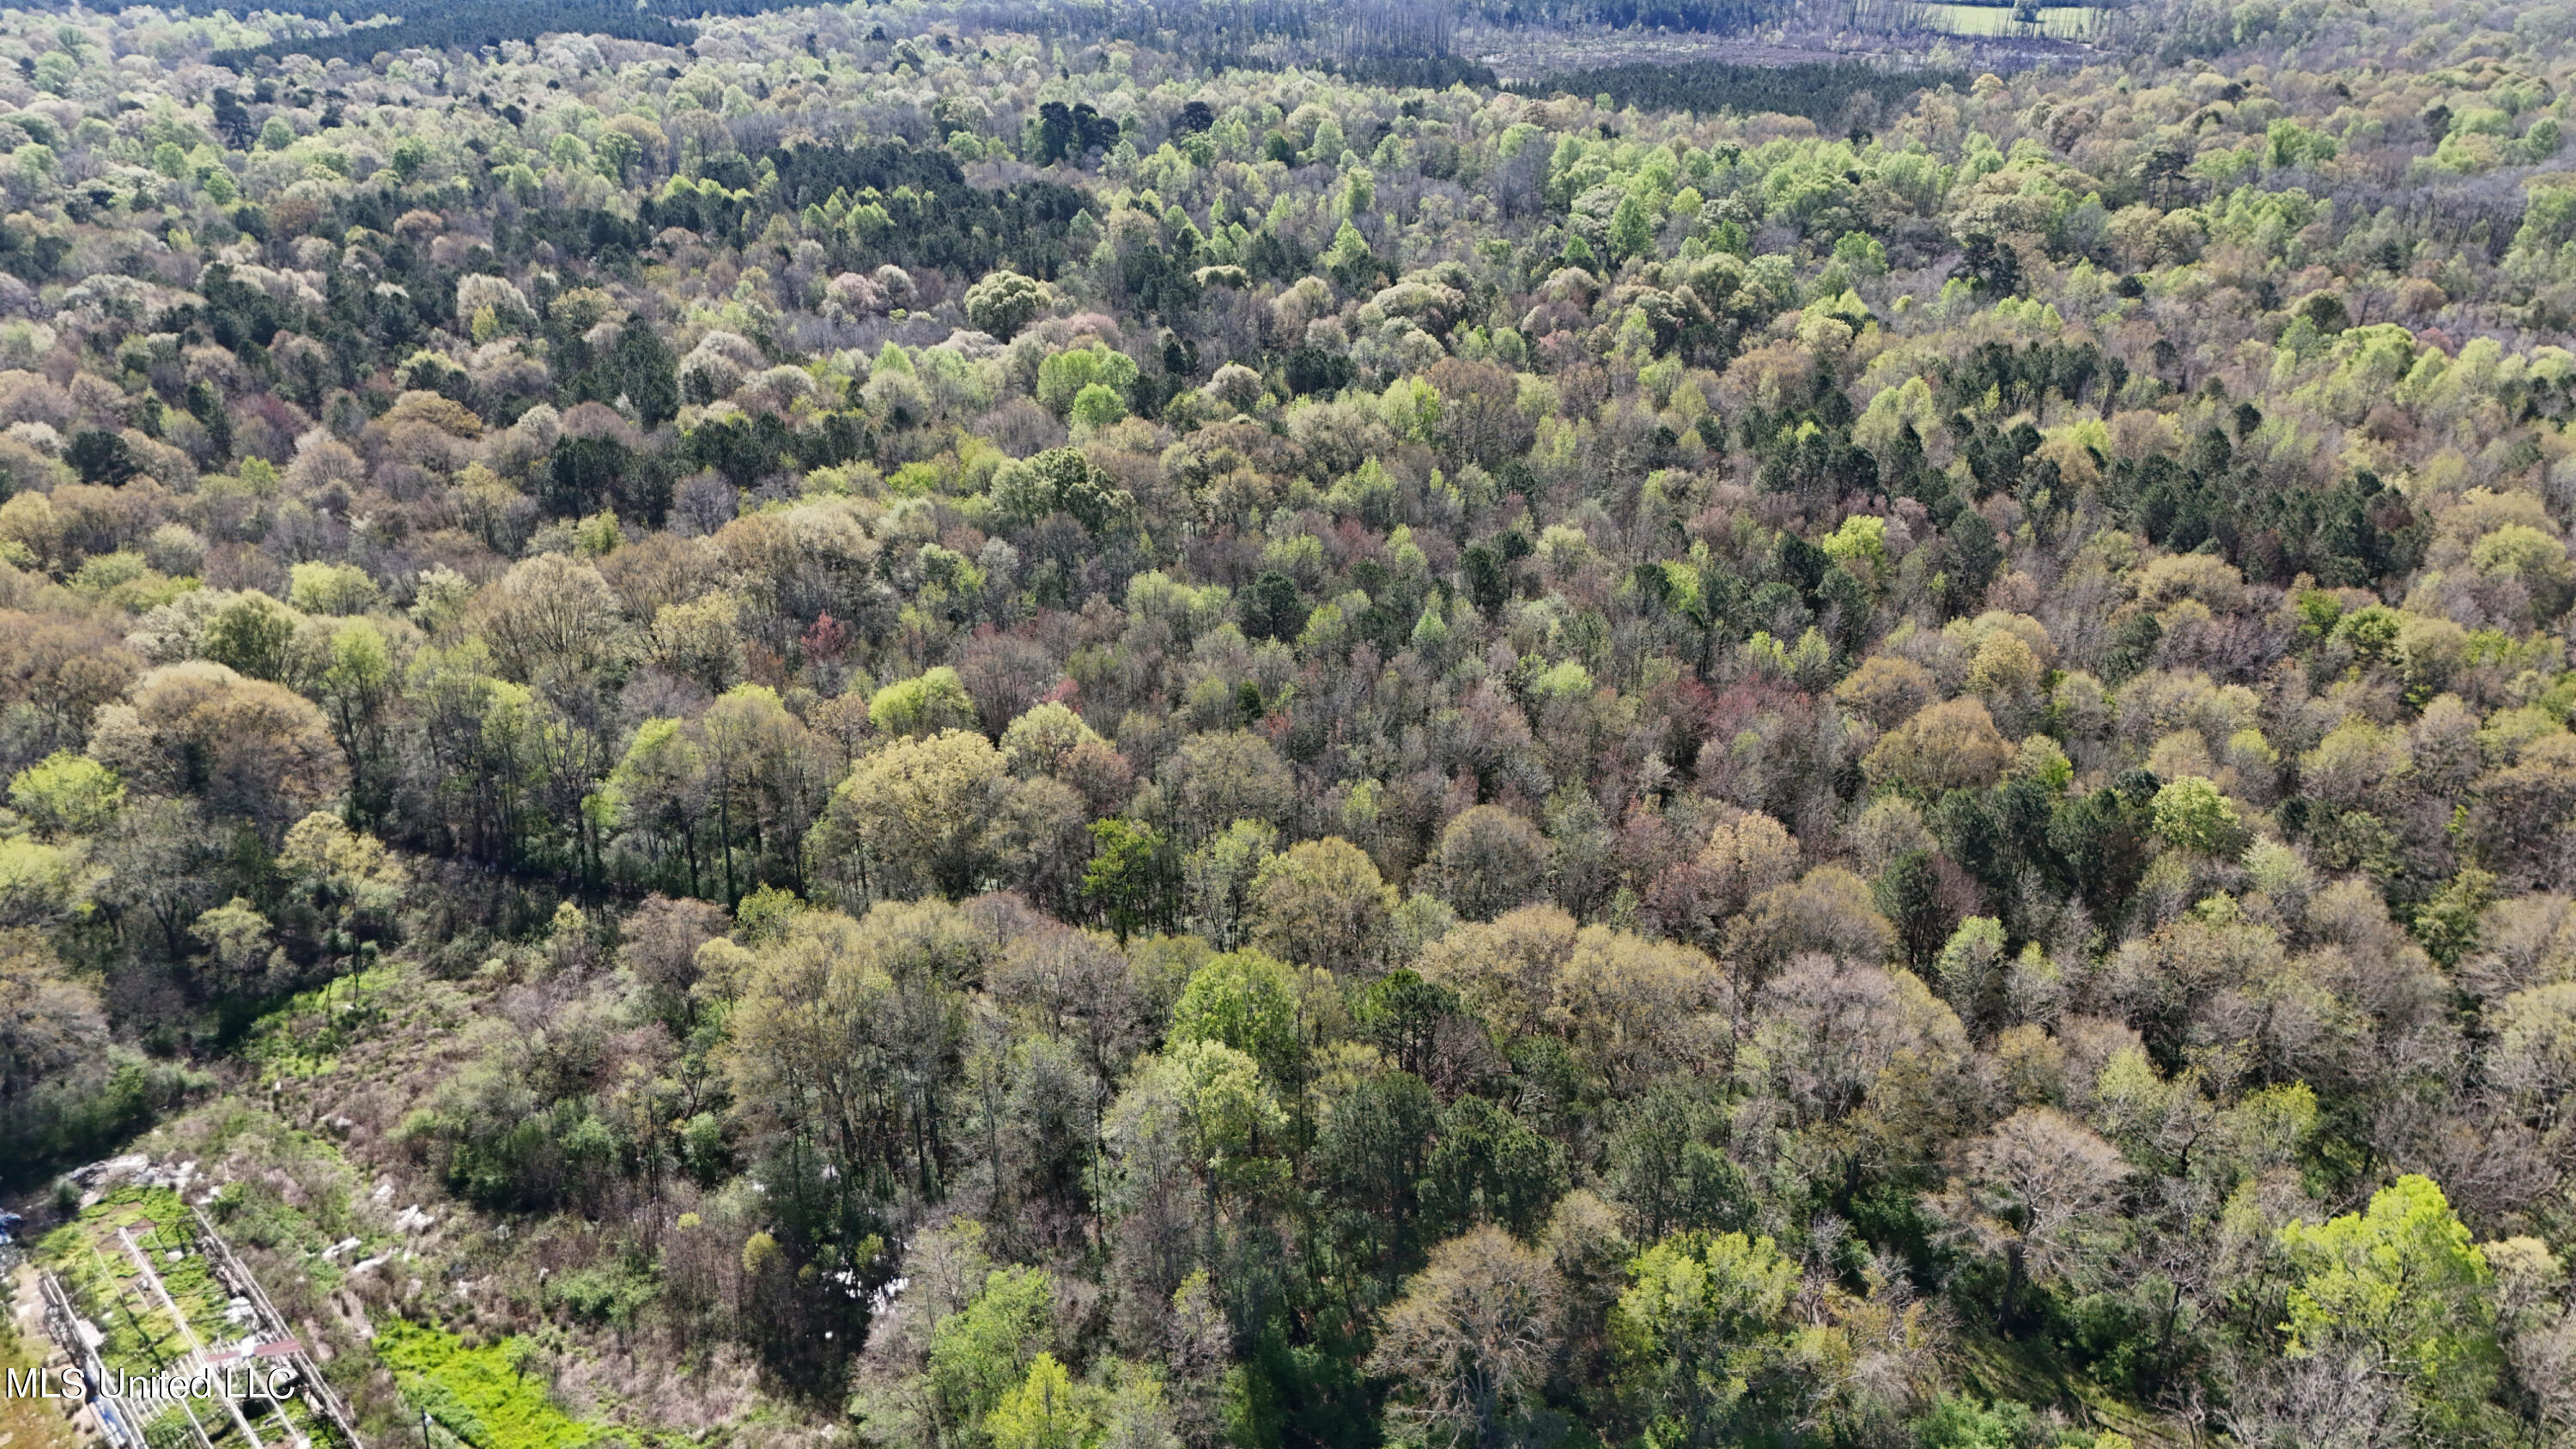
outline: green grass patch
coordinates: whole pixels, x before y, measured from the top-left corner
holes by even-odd
[[[241,1052],[275,1076],[305,1078],[324,1076],[337,1069],[339,1053],[381,1020],[381,1001],[407,968],[397,963],[388,963],[332,980],[321,987],[297,994],[252,1022]]]
[[[583,1446],[625,1442],[611,1430],[570,1418],[548,1400],[543,1386],[519,1373],[519,1340],[513,1339],[482,1348],[467,1348],[459,1338],[438,1329],[398,1319],[383,1323],[373,1344],[378,1358],[393,1371],[408,1401],[475,1449],[579,1449]]]
[[[1982,1334],[1968,1334],[1958,1347],[1961,1385],[1988,1399],[2009,1399],[2039,1407],[2052,1406],[2078,1414],[2078,1422],[2126,1435],[2141,1449],[2187,1449],[2194,1440],[2185,1426],[2161,1417],[2151,1409],[2124,1400],[2083,1373],[2072,1371],[2052,1357],[2044,1342],[1999,1340]]]

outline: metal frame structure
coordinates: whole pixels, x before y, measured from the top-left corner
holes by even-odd
[[[201,1236],[217,1269],[219,1279],[250,1300],[275,1343],[293,1345],[288,1351],[273,1356],[294,1368],[311,1401],[352,1449],[366,1449],[352,1424],[345,1405],[323,1375],[319,1365],[269,1299],[250,1270],[241,1262],[201,1209],[191,1207]]]
[[[259,1283],[201,1209],[191,1208],[196,1246],[207,1257],[219,1283],[251,1306],[258,1348],[249,1353],[293,1371],[297,1387],[331,1436],[347,1449],[366,1449],[345,1405]],[[125,1395],[109,1392],[106,1369],[92,1340],[101,1334],[84,1320],[71,1293],[55,1274],[41,1267],[36,1271],[47,1331],[68,1359],[84,1367],[99,1428],[113,1449],[148,1449],[143,1427],[167,1411],[165,1405],[146,1412]],[[249,1449],[314,1449],[314,1440],[277,1409],[271,1411],[286,1432],[264,1438],[236,1401],[224,1400],[232,1422],[210,1429],[183,1400],[179,1404],[199,1449],[216,1449],[215,1436],[226,1428],[237,1429]],[[124,1228],[116,1235],[133,1259],[137,1281],[157,1296],[191,1350],[181,1369],[215,1369],[233,1357],[215,1355],[200,1341],[152,1262]]]

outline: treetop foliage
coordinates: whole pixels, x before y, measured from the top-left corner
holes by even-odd
[[[1789,22],[1777,7],[898,4],[784,9],[463,8],[378,22],[197,7],[0,15],[0,1174],[20,1186],[129,1147],[203,1174],[208,1207],[319,1342],[373,1434],[522,1423],[553,1442],[693,1440],[932,1449],[2564,1444],[2576,1429],[2576,1197],[2575,564],[2576,190],[2564,170],[2569,18],[2548,5],[2158,2],[2056,69],[1943,48],[1923,68],[1632,66],[1493,87],[1452,28],[1611,24],[1715,33]]]

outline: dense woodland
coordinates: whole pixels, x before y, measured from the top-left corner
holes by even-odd
[[[1354,11],[1312,64],[1222,63],[1183,36],[1297,37],[1333,12],[1170,5],[1139,17],[903,3],[665,18],[617,34],[456,32],[391,50],[324,16],[5,11],[0,41],[0,1171],[41,1205],[57,1172],[119,1150],[181,1160],[377,1434],[411,1433],[428,1343],[490,1349],[608,1442],[970,1449],[1715,1449],[1719,1446],[2576,1445],[2576,679],[2575,176],[2565,155],[2576,7],[2463,0],[2192,0],[2080,69],[1640,73],[1510,89],[1462,84],[1442,23]]]

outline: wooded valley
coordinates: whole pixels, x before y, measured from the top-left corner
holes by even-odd
[[[2140,0],[2076,44],[2014,19],[1983,41],[1810,5],[740,4],[681,10],[565,1],[358,18],[327,7],[0,11],[0,1174],[51,1269],[110,1292],[128,1227],[183,1257],[197,1206],[296,1326],[370,1443],[1007,1449],[1595,1449],[2576,1446],[2576,559],[2576,175],[2565,155],[2576,7],[2542,0]],[[1498,81],[1497,35],[1598,59]]]

